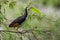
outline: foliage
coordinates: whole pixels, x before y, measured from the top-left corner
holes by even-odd
[[[31,32],[30,31],[26,33],[22,34],[9,32],[2,32],[0,30],[0,40],[60,40],[60,31],[59,33],[60,29],[60,18],[57,18],[57,20],[53,20],[53,18],[42,13],[41,10],[38,9],[35,5],[35,4],[32,4],[32,2],[29,2],[31,0],[27,1],[29,0],[24,1],[26,0],[2,0],[4,1],[0,2],[1,3],[0,6],[0,21],[1,27],[5,30],[6,30],[10,31],[8,30],[13,31],[11,30],[17,31],[13,28],[9,28],[9,26],[8,26],[11,21],[12,20],[13,20],[19,16],[23,15],[20,13],[24,13],[24,8],[31,3],[31,5],[29,6],[33,6],[30,11],[29,10],[28,16],[26,20],[22,26],[22,27],[19,28],[19,32],[21,30],[31,29],[31,28],[35,30]],[[58,0],[53,1],[55,0],[47,0],[49,1],[45,0],[39,0],[37,1],[38,0],[34,1],[36,3],[38,4],[36,5],[40,5],[38,3],[42,2],[41,3],[44,5],[48,5],[46,6],[50,5],[48,6],[53,5],[54,7],[55,4],[59,4],[58,1]],[[5,13],[4,11],[5,9]],[[28,4],[27,3],[28,1]],[[6,19],[7,19],[7,20],[6,21]]]
[[[2,6],[0,3],[0,24],[3,23],[4,20],[6,19],[5,14],[3,14],[1,10]]]
[[[14,1],[10,3],[9,6],[10,8],[14,8],[14,7],[16,3],[16,1]]]

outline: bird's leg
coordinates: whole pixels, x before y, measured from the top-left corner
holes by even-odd
[[[15,31],[18,31],[18,28],[17,27],[13,27]]]
[[[19,28],[20,27],[16,27],[17,32]]]
[[[18,27],[15,27],[16,31],[18,31]]]

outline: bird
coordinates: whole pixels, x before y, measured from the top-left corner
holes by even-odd
[[[21,16],[12,21],[9,25],[9,27],[15,27],[13,28],[17,27],[17,30],[19,28],[22,23],[26,20],[28,13],[28,7],[26,7],[25,10],[24,14]]]

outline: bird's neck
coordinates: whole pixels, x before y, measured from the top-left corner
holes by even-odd
[[[27,17],[28,13],[28,10],[26,6],[25,10],[24,17]]]

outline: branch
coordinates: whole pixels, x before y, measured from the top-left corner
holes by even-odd
[[[28,29],[28,30],[16,31],[4,30],[0,30],[0,32],[6,32],[17,33],[23,34],[26,33],[33,31],[33,29]]]
[[[0,32],[9,32],[14,33],[18,33],[22,34],[31,32],[35,31],[39,31],[40,30],[29,29],[28,30],[16,31],[4,30],[0,30]],[[50,33],[50,30],[46,31],[41,31],[45,33],[46,32]]]

